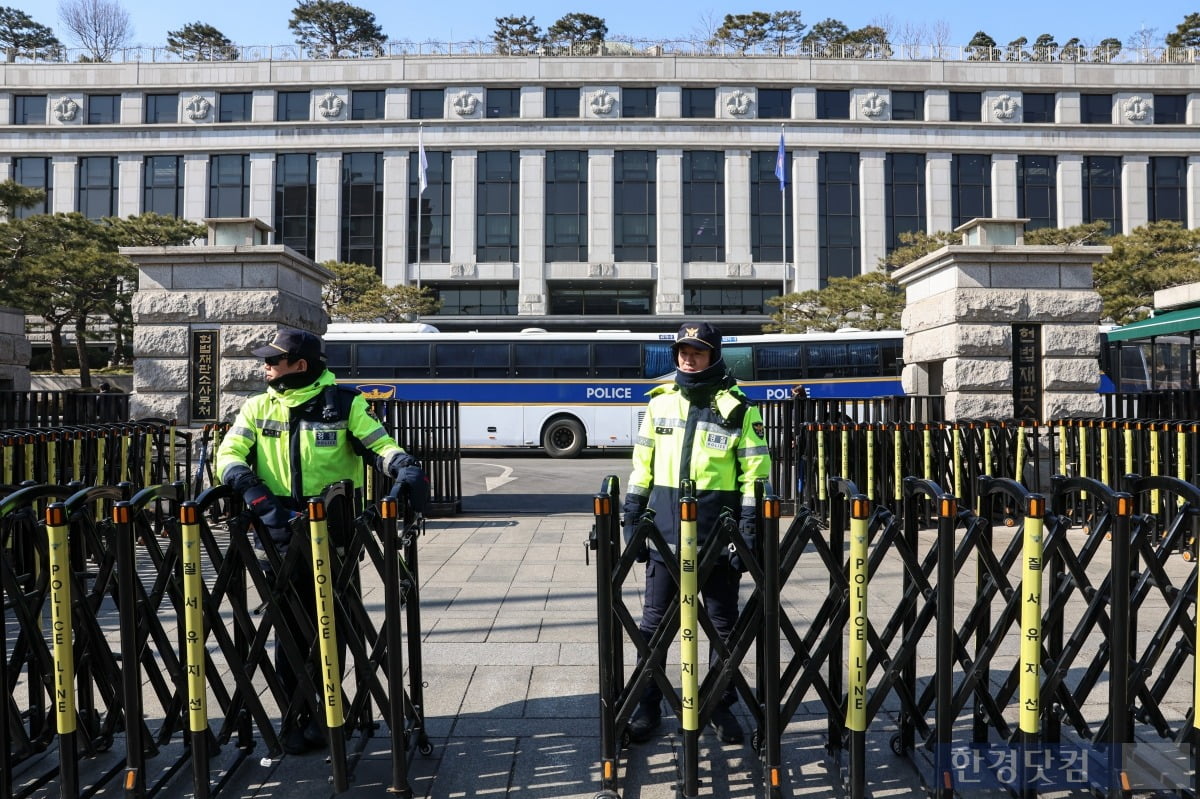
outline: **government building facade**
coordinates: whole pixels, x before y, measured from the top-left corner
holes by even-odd
[[[1167,218],[1194,228],[1200,212],[1200,103],[1191,64],[1018,62],[665,55],[652,51],[637,55],[549,56],[438,55],[339,60],[252,60],[168,63],[2,64],[0,177],[46,189],[45,205],[19,213],[79,211],[90,217],[158,212],[187,218],[256,217],[274,227],[273,240],[310,258],[370,264],[385,283],[429,286],[444,303],[440,313],[425,320],[445,329],[594,328],[672,329],[671,317],[710,317],[733,332],[756,332],[769,316],[768,298],[876,268],[906,230],[946,231],[976,217],[1028,218],[1028,229],[1105,220],[1115,233]]]

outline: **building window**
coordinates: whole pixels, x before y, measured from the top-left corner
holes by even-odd
[[[974,218],[991,218],[991,189],[990,185],[991,165],[991,155],[969,154],[954,154],[951,161],[952,195],[952,226],[956,227]]]
[[[47,97],[43,95],[18,95],[13,98],[13,109],[14,113],[13,120],[13,125],[47,125]]]
[[[346,153],[342,159],[342,186],[340,260],[347,263],[356,263],[374,267],[377,274],[382,275],[383,205],[383,180],[382,153]]]
[[[724,200],[724,153],[719,151],[685,151],[682,162],[682,216],[683,262],[720,262],[725,260]]]
[[[757,119],[788,119],[791,115],[791,89],[764,89],[760,88],[757,92]]]
[[[1097,221],[1106,221],[1109,225],[1107,233],[1111,235],[1122,234],[1121,199],[1121,158],[1117,156],[1085,156],[1083,163],[1083,221],[1087,223]]]
[[[614,253],[616,262],[656,262],[656,153],[652,151],[616,151],[614,161],[614,195],[613,199]]]
[[[716,97],[714,88],[684,88],[682,92],[682,103],[681,114],[683,118],[714,118],[716,114],[715,107]]]
[[[316,180],[316,154],[295,153],[276,155],[274,217],[275,243],[286,245],[300,254],[311,258],[315,252]]]
[[[1018,216],[1029,220],[1026,224],[1026,230],[1057,227],[1057,189],[1056,184],[1057,170],[1056,157],[1051,155],[1023,155],[1018,157],[1017,168],[1017,186]]]
[[[1153,102],[1153,124],[1186,124],[1187,95],[1155,94]]]
[[[545,116],[553,118],[578,118],[580,114],[580,92],[578,88],[548,88],[545,93]]]
[[[519,118],[520,102],[520,90],[516,88],[488,88],[485,95],[486,99],[485,117],[490,118]]]
[[[444,89],[415,89],[410,91],[410,119],[442,119],[444,114]]]
[[[276,95],[276,121],[308,121],[310,112],[310,91],[279,91]]]
[[[212,155],[209,167],[209,199],[207,216],[213,218],[246,218],[249,214],[249,157],[243,154]]]
[[[181,156],[170,155],[148,156],[144,159],[142,212],[147,213],[155,213],[167,216],[181,217],[183,213],[183,197],[184,173]]]
[[[12,213],[15,218],[22,219],[35,215],[49,213],[53,207],[52,196],[52,163],[49,157],[18,157],[13,159],[13,180],[24,187],[42,189],[46,195],[41,202],[31,206],[14,209]]]
[[[849,90],[827,90],[817,89],[817,119],[849,119],[850,95]]]
[[[818,159],[818,224],[819,282],[823,288],[832,277],[852,277],[860,272],[859,157],[857,153],[835,152],[822,152]]]
[[[925,155],[917,153],[888,153],[885,160],[885,187],[887,252],[891,252],[904,245],[901,239],[901,234],[922,232],[926,229]]]
[[[1055,123],[1055,93],[1046,93],[1024,92],[1021,99],[1022,111],[1022,122],[1027,123]]]
[[[385,92],[381,90],[352,90],[350,100],[350,119],[355,120],[380,120],[385,118]]]
[[[1112,94],[1091,94],[1085,93],[1080,95],[1080,110],[1081,124],[1111,124],[1113,107]]]
[[[891,116],[892,120],[907,121],[920,121],[924,119],[924,91],[900,91],[892,90],[890,99],[892,111]]]
[[[949,120],[957,122],[981,122],[982,96],[980,92],[950,92],[949,99]]]
[[[1187,226],[1187,158],[1180,156],[1158,156],[1149,158],[1148,213],[1148,218],[1150,222],[1169,220],[1178,221],[1182,226]]]
[[[222,123],[247,122],[251,121],[252,111],[252,92],[223,92],[218,95],[218,117],[217,121]]]
[[[481,262],[519,262],[519,153],[512,151],[485,151],[479,153],[477,161],[476,217],[476,261]]]
[[[147,94],[144,99],[145,119],[145,124],[170,124],[178,122],[178,110],[179,103],[178,94]]]
[[[689,283],[685,288],[685,299],[684,314],[692,316],[743,315],[768,315],[775,310],[766,305],[767,298],[779,296],[780,286],[750,285],[696,285]]]
[[[621,108],[620,113],[623,118],[654,118],[656,114],[656,89],[652,87],[622,87],[621,92]]]
[[[751,153],[751,203],[750,228],[752,260],[756,262],[792,262],[792,207],[791,192],[781,189],[780,181],[775,173],[778,150],[770,151],[756,151]],[[787,168],[789,160],[785,152],[784,164],[786,185],[791,186],[791,176]]]
[[[77,197],[77,210],[89,219],[97,220],[117,214],[118,176],[116,156],[91,156],[79,158],[79,167]]]
[[[443,303],[437,315],[464,315],[515,316],[517,312],[518,287],[514,285],[510,286],[493,286],[485,287],[435,287],[434,295]]]
[[[87,95],[87,112],[86,123],[90,125],[97,124],[115,124],[120,122],[120,95],[107,94],[103,95]]]
[[[548,151],[546,155],[545,180],[545,261],[550,262],[586,262],[588,258],[588,211],[587,202],[588,186],[587,177],[588,159],[586,151]]]
[[[417,153],[411,153],[409,160],[409,227],[407,248],[409,262],[449,263],[450,243],[450,206],[451,202],[450,153],[442,151],[426,151],[426,187],[424,193],[419,193],[419,165]],[[421,250],[419,256],[416,247],[419,234]],[[417,218],[418,203],[420,204],[421,218]]]
[[[635,285],[614,285],[610,283],[599,285],[592,283],[562,283],[550,282],[547,287],[548,295],[548,309],[550,314],[578,316],[583,315],[648,315],[651,311],[653,301],[652,288]]]

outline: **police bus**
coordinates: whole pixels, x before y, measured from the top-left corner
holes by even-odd
[[[560,333],[531,328],[517,332],[441,332],[424,324],[331,323],[325,337],[329,365],[341,382],[356,387],[370,399],[451,400],[459,401],[461,447],[542,447],[551,457],[574,457],[585,447],[631,447],[651,388],[674,377],[673,331],[659,334],[609,330],[584,333]],[[725,361],[751,400],[789,399],[798,385],[815,398],[865,398],[900,394],[901,332],[840,331],[836,333],[726,336],[722,345]]]

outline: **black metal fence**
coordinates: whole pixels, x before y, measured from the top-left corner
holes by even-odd
[[[68,425],[122,422],[129,421],[130,395],[121,393],[91,393],[79,391],[15,391],[0,391],[0,430],[11,428],[50,427]]]

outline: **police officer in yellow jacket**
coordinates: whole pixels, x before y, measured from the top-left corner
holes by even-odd
[[[633,450],[633,467],[623,508],[626,541],[633,539],[638,521],[647,508],[654,511],[654,522],[673,551],[665,553],[652,549],[639,555],[646,560],[645,587],[641,633],[649,640],[675,595],[676,585],[663,563],[667,557],[677,557],[680,531],[679,508],[681,479],[693,479],[696,484],[699,544],[703,549],[722,512],[728,508],[751,548],[756,527],[755,480],[769,478],[770,460],[759,410],[749,403],[727,370],[721,354],[721,332],[708,322],[687,322],[679,328],[673,348],[677,369],[675,382],[654,388]],[[708,616],[723,639],[727,639],[738,616],[738,591],[743,565],[735,553],[729,550],[711,572],[701,590]],[[661,691],[652,682],[630,723],[630,737],[635,743],[649,740],[661,723]],[[743,741],[743,731],[731,709],[738,697],[730,684],[711,719],[718,737],[729,744]]]
[[[365,399],[354,391],[337,387],[335,376],[326,368],[322,340],[310,332],[281,328],[270,343],[251,352],[263,360],[268,391],[246,399],[218,450],[214,466],[221,480],[238,492],[261,521],[273,543],[282,552],[291,538],[290,521],[302,512],[308,497],[319,495],[329,484],[349,478],[361,489],[363,454],[371,453],[378,468],[406,485],[415,510],[423,511],[428,499],[428,482],[417,461],[400,448],[370,411]],[[303,712],[285,721],[282,745],[290,755],[324,746],[324,734],[318,720]],[[306,609],[315,619],[311,569],[302,574],[285,575]],[[277,656],[277,672],[288,697],[293,697],[298,680],[292,662]],[[286,609],[281,609],[289,626],[297,624]]]

